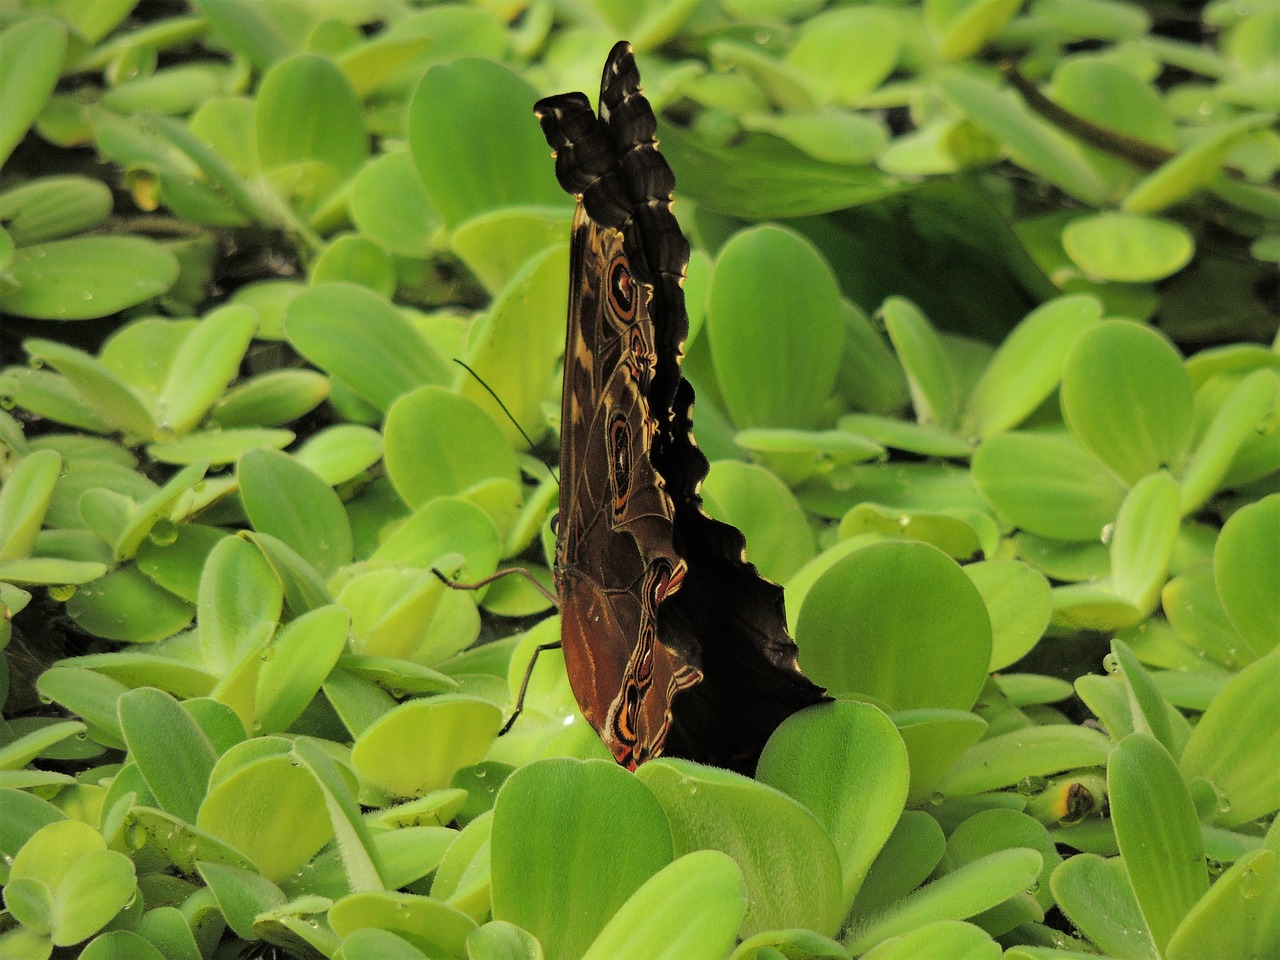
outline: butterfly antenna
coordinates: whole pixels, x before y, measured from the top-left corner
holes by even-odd
[[[525,440],[531,451],[536,446],[527,433],[516,420],[504,403],[496,393],[469,365],[460,359],[454,357],[454,362],[467,371],[490,395],[520,434]],[[553,469],[547,464],[547,468],[553,479],[559,485],[559,478]]]

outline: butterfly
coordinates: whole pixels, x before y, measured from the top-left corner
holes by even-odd
[[[571,239],[569,304],[561,417],[560,490],[554,574],[562,621],[561,643],[570,683],[581,710],[620,764],[631,768],[663,752],[751,773],[766,739],[783,719],[802,708],[829,698],[799,670],[796,645],[786,630],[783,591],[747,562],[742,532],[705,514],[698,491],[709,467],[692,434],[693,389],[680,372],[688,325],[683,286],[690,248],[672,212],[674,175],[658,150],[656,116],[642,92],[632,48],[626,41],[614,45],[603,70],[598,115],[583,92],[542,98],[533,108],[553,153],[558,183],[577,200]]]

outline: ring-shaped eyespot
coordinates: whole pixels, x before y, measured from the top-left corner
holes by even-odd
[[[631,478],[630,428],[624,415],[619,412],[614,414],[609,423],[608,443],[613,482],[614,503],[615,511],[620,512],[625,506]]]
[[[636,291],[633,277],[624,256],[620,255],[610,264],[608,279],[608,296],[614,312],[622,320],[629,321],[634,317],[636,308]]]

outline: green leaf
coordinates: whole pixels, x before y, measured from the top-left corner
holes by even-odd
[[[256,715],[255,732],[272,733],[286,730],[303,712],[318,692],[346,645],[349,620],[346,611],[334,604],[306,612],[282,627],[276,634],[264,655],[266,659],[259,672],[255,702]]]
[[[800,21],[795,41],[786,54],[786,63],[801,75],[818,101],[854,106],[859,98],[875,89],[893,71],[902,50],[901,31],[896,19],[873,7],[832,8]]]
[[[1125,960],[1157,960],[1158,954],[1126,873],[1124,857],[1105,859],[1092,853],[1081,853],[1066,859],[1052,874],[1050,880],[1052,893],[1063,912],[1086,936],[1111,956]]]
[[[12,367],[0,372],[0,398],[55,422],[69,425],[90,433],[105,434],[113,432],[113,426],[98,414],[91,403],[62,375],[49,370]]]
[[[0,563],[31,556],[62,467],[62,456],[51,450],[34,451],[18,460],[0,488]]]
[[[313,472],[288,455],[277,451],[257,450],[244,455],[237,466],[242,502],[255,530],[275,536],[294,550],[324,577],[330,576],[340,567],[350,563],[352,558],[352,542],[349,522],[341,501],[333,490]]]
[[[350,894],[335,903],[328,913],[329,922],[337,935],[344,938],[357,930],[372,927],[395,933],[421,949],[429,956],[457,957],[462,955],[464,942],[476,926],[475,922],[459,910],[445,903],[423,896],[398,892],[369,891]]]
[[[1055,103],[1080,117],[1108,130],[1169,150],[1177,149],[1177,132],[1168,108],[1152,85],[1121,63],[1095,55],[1075,55],[1062,61],[1054,72],[1052,97]],[[1091,5],[1099,18],[1111,13],[1129,13],[1130,9],[1119,4],[1097,4],[1092,0],[1075,4],[1058,0],[1042,0],[1037,5],[1036,15],[1058,22],[1065,17],[1070,17],[1073,7],[1079,7],[1079,26],[1089,30],[1095,17],[1089,15]],[[1139,26],[1137,37],[1147,32],[1149,24]]]
[[[133,565],[117,568],[78,589],[67,603],[67,612],[81,630],[100,637],[137,643],[151,643],[171,636],[190,624],[194,611],[190,604],[154,583]],[[67,582],[60,576],[58,582]]]
[[[893,722],[882,712],[866,703],[838,702],[798,712],[783,722],[766,743],[757,767],[756,779],[795,798],[819,819],[831,836],[841,863],[843,905],[848,911],[872,863],[897,824],[906,798],[909,778],[906,749]]]
[[[334,960],[429,960],[428,956],[405,939],[389,931],[373,927],[363,927],[351,931],[342,941],[342,946],[333,956]],[[479,960],[484,960],[488,955],[473,946],[478,929],[467,936],[468,956]],[[494,954],[495,959],[502,955]]]
[[[1194,241],[1187,230],[1175,222],[1133,214],[1105,212],[1076,219],[1063,230],[1062,238],[1063,246],[1071,260],[1087,274],[1097,279],[1134,283],[1160,280],[1177,272],[1189,263],[1194,253]]]
[[[429,197],[451,229],[484,211],[513,206],[567,206],[567,200],[557,185],[546,145],[530,113],[538,94],[528,82],[500,63],[466,57],[430,67],[409,102],[407,129],[410,148]]]
[[[393,797],[413,797],[448,786],[457,770],[482,760],[502,724],[501,711],[493,704],[475,697],[448,694],[430,698],[408,701],[387,713],[364,730],[352,748],[351,763],[361,777]]]
[[[46,105],[61,73],[67,48],[67,29],[54,17],[36,16],[14,22],[0,34],[0,167],[4,164]]]
[[[680,195],[694,200],[700,209],[752,220],[811,216],[877,201],[901,191],[904,187],[895,179],[877,169],[829,163],[810,157],[781,139],[765,134],[747,134],[728,144],[698,138],[679,126],[660,123],[658,132],[664,156],[678,173]]]
[[[976,52],[992,37],[996,35],[1020,6],[1019,0],[924,0],[924,21],[937,47],[939,56],[945,61],[959,60]]]
[[[93,739],[122,751],[125,747],[116,704],[120,696],[130,690],[124,684],[91,670],[75,667],[55,666],[43,672],[36,681],[36,688],[40,696],[59,703],[83,719],[91,727]]]
[[[992,736],[971,747],[958,761],[939,786],[940,791],[949,796],[969,795],[1011,786],[1026,777],[1043,776],[1081,767],[1102,766],[1111,752],[1111,741],[1095,729],[1054,724],[1026,728]]]
[[[260,71],[288,55],[302,37],[292,37],[286,28],[279,8],[264,7],[245,0],[198,0],[198,8],[208,19],[215,34],[233,50],[243,55]]]
[[[384,876],[387,872],[369,826],[365,822],[353,791],[337,762],[316,743],[303,737],[294,742],[293,755],[312,775],[321,789],[336,838],[335,846],[340,855],[347,889],[354,891],[385,889]]]
[[[1134,730],[1151,735],[1174,756],[1180,756],[1190,731],[1184,721],[1175,726],[1171,719],[1172,707],[1164,698],[1129,646],[1117,637],[1112,639],[1112,652],[1123,673],[1129,693],[1129,707]]]
[[[217,757],[211,742],[190,714],[170,696],[155,688],[142,687],[122,695],[119,700],[120,726],[132,757],[152,793],[164,810],[193,825],[196,821],[197,813],[206,793],[210,775]]]
[[[1167,576],[1179,530],[1179,501],[1177,484],[1166,472],[1158,471],[1140,479],[1125,497],[1117,517],[1111,544],[1111,585],[1117,595],[1147,616],[1154,611]]]
[[[55,722],[43,727],[38,727],[25,735],[16,737],[0,747],[0,771],[15,771],[21,768],[56,744],[73,736],[84,733],[85,725],[78,721],[66,720]]]
[[[151,443],[147,447],[147,452],[153,460],[177,465],[203,463],[217,465],[234,463],[249,451],[265,448],[280,449],[294,442],[295,435],[291,430],[242,428],[238,429],[195,431],[172,442]]]
[[[315,370],[274,370],[247,380],[224,392],[209,412],[211,422],[225,428],[248,427],[274,427],[291,422],[309,413],[328,397],[330,389],[329,379]]]
[[[1214,129],[1210,128],[1187,147],[1136,184],[1123,201],[1121,207],[1126,213],[1145,214],[1164,209],[1184,199],[1197,191],[1213,183],[1231,152],[1251,131],[1271,126],[1275,118],[1262,113],[1244,116]]]
[[[991,621],[993,638],[992,655],[988,670],[997,671],[1009,667],[1029,652],[1044,633],[1051,615],[1051,596],[1048,582],[1038,572],[1022,563],[1009,560],[990,560],[966,564],[963,568],[981,595]]]
[[[435,566],[451,555],[461,554],[465,560],[461,565],[450,563],[448,573],[461,583],[474,582],[495,572],[502,551],[497,530],[489,516],[479,507],[469,501],[454,497],[437,497],[427,502],[386,536],[370,558],[373,562],[425,569]]]
[[[227,537],[217,543],[210,554],[201,577],[198,608],[201,646],[208,665],[223,674],[246,653],[264,646],[270,639],[278,623],[283,601],[282,586],[260,551],[251,543],[236,537]]]
[[[112,196],[109,188],[99,180],[74,174],[37,178],[0,192],[0,218],[16,246],[28,246],[63,237],[96,227],[109,217],[112,209]],[[0,36],[0,48],[5,44],[4,38]]]
[[[1055,298],[1028,314],[1008,336],[992,358],[966,401],[963,431],[985,439],[1017,425],[1050,395],[1060,380],[1067,353],[1078,336],[1102,317],[1102,305],[1095,297],[1077,294]]]
[[[882,306],[885,327],[906,373],[913,405],[919,422],[949,428],[954,424],[959,408],[959,387],[951,356],[926,317],[909,301],[899,297],[890,297]]]
[[[451,236],[451,247],[490,292],[497,295],[507,288],[533,258],[553,247],[560,252],[550,255],[564,263],[562,245],[570,232],[572,213],[562,208],[515,207],[499,209],[478,214],[458,226]],[[537,317],[541,327],[553,321],[557,329],[563,309],[551,309],[547,320]],[[520,292],[520,296],[507,298],[518,301],[532,292],[540,302],[550,297],[537,291]],[[563,306],[566,284],[562,284],[555,307]],[[534,318],[525,316],[526,322]]]
[[[505,782],[495,802],[491,846],[494,919],[513,923],[537,936],[548,956],[579,957],[644,882],[672,861],[671,832],[661,806],[644,784],[611,761],[581,761],[557,758],[538,761],[517,769]],[[573,822],[573,843],[565,843],[564,823]],[[566,901],[576,904],[573,912],[564,911]]]
[[[394,306],[376,293],[353,284],[329,284],[310,288],[296,296],[287,307],[285,331],[295,348],[315,364],[381,410],[386,410],[397,397],[424,383],[446,383],[452,378],[443,360]]]
[[[1280,809],[1280,771],[1270,760],[1280,748],[1280,727],[1277,723],[1277,702],[1280,697],[1280,654],[1274,651],[1240,671],[1214,699],[1193,731],[1180,760],[1181,771],[1188,780],[1201,776],[1212,785],[1219,798],[1211,817],[1212,821],[1225,827],[1237,827]]]
[[[1093,326],[1075,341],[1065,364],[1061,393],[1063,416],[1076,439],[1128,484],[1158,470],[1180,468],[1191,438],[1193,397],[1188,376],[1175,348],[1163,336],[1146,326],[1125,320],[1108,320]]]
[[[1032,114],[1013,93],[993,88],[986,82],[955,70],[938,76],[938,87],[973,123],[1002,145],[1014,162],[1054,184],[1073,197],[1093,207],[1104,201],[1104,188],[1096,174],[1086,162],[1076,144],[1060,132]]]
[[[547,422],[543,404],[559,358],[563,354],[568,268],[567,249],[559,244],[520,265],[504,290],[498,295],[481,329],[474,331],[466,352],[467,363],[475,373],[462,379],[458,393],[478,405],[497,424],[511,445],[525,446],[521,430],[536,442],[546,431]],[[500,384],[501,407],[483,384]]]
[[[739,428],[781,426],[813,428],[835,382],[840,355],[830,347],[842,336],[839,293],[833,273],[821,254],[804,237],[776,226],[766,225],[738,232],[719,252],[712,281],[706,324],[715,374],[728,412]],[[774,375],[779,364],[790,369],[805,369],[805,378],[789,378]],[[779,316],[791,316],[794,322],[779,325]]]
[[[167,380],[156,401],[158,410],[163,411],[160,427],[180,435],[196,427],[237,373],[257,326],[256,312],[245,306],[231,305],[209,312],[185,338],[172,360]]]
[[[1169,960],[1192,960],[1219,952],[1237,956],[1262,956],[1275,951],[1279,940],[1275,923],[1280,904],[1280,887],[1276,874],[1277,853],[1271,849],[1250,851],[1234,863],[1215,881],[1208,894],[1200,899],[1187,915],[1170,939],[1166,953]]]
[[[82,960],[167,960],[166,956],[149,940],[139,934],[129,930],[117,929],[100,935],[94,938],[79,955]]]
[[[1115,835],[1136,898],[1158,951],[1163,953],[1174,930],[1194,904],[1210,888],[1203,844],[1192,800],[1172,758],[1158,742],[1146,734],[1135,733],[1125,737],[1115,749],[1108,765],[1108,788]]]
[[[983,719],[967,711],[937,708],[895,711],[893,718],[907,747],[911,777],[908,798],[910,802],[919,802],[925,799],[936,799],[938,785],[960,756],[977,742],[989,727]]]
[[[893,709],[928,707],[972,708],[985,679],[991,655],[991,626],[980,594],[956,563],[934,547],[914,542],[876,543],[839,560],[816,581],[807,593],[797,621],[796,635],[807,674],[836,694],[856,693],[871,697]]]
[[[1223,607],[1238,632],[1255,655],[1262,656],[1280,644],[1280,507],[1280,495],[1273,494],[1257,502],[1243,506],[1230,517],[1224,525],[1214,550],[1214,577]]]
[[[1256,370],[1241,379],[1218,408],[1190,458],[1180,480],[1182,514],[1189,514],[1199,508],[1222,485],[1237,453],[1248,440],[1265,431],[1265,424],[1272,414],[1280,386],[1274,371]]]
[[[468,960],[542,960],[543,954],[541,946],[532,934],[513,924],[503,921],[489,921],[467,937]]]
[[[168,291],[178,279],[179,262],[167,248],[143,237],[120,234],[108,236],[80,236],[19,248],[9,269],[19,288],[0,298],[4,312],[23,317],[52,320],[78,320],[104,317],[149,300]]]
[[[831,837],[812,813],[784,793],[735,773],[682,760],[660,758],[641,765],[635,776],[658,797],[670,821],[676,854],[705,849],[721,850],[737,861],[745,880],[750,912],[742,930],[743,936],[786,926],[803,926],[824,935],[834,935],[842,917],[840,861]]]
[[[347,80],[332,61],[313,53],[301,53],[277,63],[265,74],[258,90],[256,116],[258,153],[263,169],[268,172],[308,162],[328,164],[342,179],[352,175],[368,156],[368,142],[361,105]]]
[[[136,894],[134,865],[124,854],[106,849],[106,843],[96,830],[79,821],[68,819],[44,825],[29,838],[14,858],[5,892],[6,905],[21,922],[48,933],[54,946],[68,946],[85,940],[111,920]]]
[[[226,776],[209,790],[199,809],[197,827],[243,853],[254,863],[265,878],[279,882],[304,866],[334,835],[321,790],[309,772],[290,760],[290,756],[277,754],[253,760]]]
[[[403,396],[389,409],[384,429],[386,467],[392,481],[403,500],[413,508],[439,496],[464,495],[493,479],[515,482],[518,476],[515,453],[495,423],[475,403],[439,387],[425,386]]]
[[[843,940],[852,953],[862,953],[891,937],[900,936],[927,923],[943,920],[962,920],[994,907],[1023,891],[1033,883],[1043,864],[1039,852],[1025,848],[1009,848],[976,860],[930,883],[903,899],[867,924],[854,927]]]
[[[765,578],[781,583],[787,581],[794,573],[814,556],[812,537],[803,511],[788,487],[774,474],[762,466],[724,459],[713,464],[700,492],[707,504],[709,513],[738,527],[751,545],[750,558]]]
[[[747,911],[746,892],[741,871],[730,857],[713,849],[687,853],[650,877],[620,908],[582,956],[584,960],[720,960],[733,945]]]
[[[353,183],[350,203],[352,218],[361,232],[393,254],[423,259],[432,255],[432,239],[439,225],[439,215],[431,201],[417,172],[410,151],[402,149],[384,153],[376,157],[359,171]]]
[[[172,524],[174,516],[181,516],[179,504],[190,492],[192,488],[203,482],[207,465],[197,463],[180,470],[149,498],[134,507],[114,542],[114,559],[119,562],[132,558],[146,539],[151,536],[163,538],[166,533],[165,524]],[[86,505],[86,497],[94,491],[89,491],[81,498],[82,514]]]
[[[210,890],[226,923],[234,933],[245,939],[256,939],[252,920],[263,912],[283,905],[287,900],[279,887],[256,870],[228,864],[199,861],[196,867]]]
[[[1105,526],[1113,522],[1123,500],[1125,489],[1099,460],[1069,438],[1053,434],[1011,432],[997,435],[981,443],[971,459],[974,485],[1003,521],[1027,533],[1056,540],[1100,543]]]
[[[101,360],[75,348],[51,340],[29,340],[23,344],[33,359],[46,363],[67,378],[94,412],[114,428],[144,439],[153,437],[156,430],[156,423],[152,412],[138,391],[110,370]]]

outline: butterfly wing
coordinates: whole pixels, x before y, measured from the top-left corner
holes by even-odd
[[[580,705],[612,748],[619,736],[599,711],[605,701],[615,712],[633,696],[634,667],[616,671],[617,662],[642,663],[649,654],[672,667],[668,683],[650,683],[637,715],[652,718],[650,748],[751,773],[767,736],[790,714],[827,696],[800,672],[795,644],[786,630],[782,588],[762,578],[745,557],[745,539],[736,528],[706,516],[698,490],[709,468],[692,435],[693,390],[680,371],[688,324],[682,287],[690,249],[672,211],[674,176],[658,150],[655,115],[642,93],[632,50],[626,42],[614,46],[603,72],[598,119],[581,93],[541,100],[536,110],[556,157],[558,182],[579,199],[571,261],[570,331],[566,351],[562,441],[561,523],[557,551],[566,661]],[[632,521],[593,518],[592,512],[624,483],[620,445],[600,441],[609,412],[634,389],[644,415],[630,421],[629,442],[644,439],[625,455],[627,496],[637,498]],[[635,320],[626,332],[616,327],[614,285],[590,297],[579,292],[608,274],[620,255],[639,291]],[[602,457],[609,458],[612,488],[584,480]],[[627,374],[584,390],[588,368]],[[631,343],[599,353],[610,329]],[[589,392],[598,414],[587,424],[580,408]],[[596,534],[589,549],[580,534],[610,526],[614,538]],[[602,340],[584,329],[598,322],[607,330]]]

